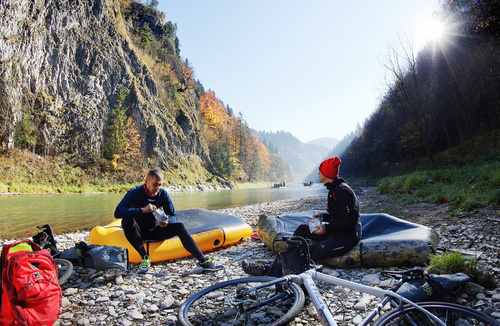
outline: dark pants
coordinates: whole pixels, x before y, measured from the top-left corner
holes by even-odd
[[[176,236],[180,238],[181,242],[185,249],[189,252],[200,262],[204,262],[205,259],[203,254],[191,236],[185,228],[183,223],[169,223],[165,228],[158,227],[150,228],[144,225],[140,225],[132,218],[122,218],[122,225],[126,238],[142,257],[143,257],[147,254],[143,242],[145,240],[154,240],[161,241],[172,238]]]
[[[350,251],[359,241],[350,237],[339,236],[337,235],[333,236],[329,233],[325,233],[320,235],[310,232],[308,224],[301,224],[295,231],[293,235],[298,236],[315,241],[316,243],[309,246],[310,258],[313,261],[340,256]],[[282,276],[282,265],[278,255],[272,264],[265,266],[267,276]]]

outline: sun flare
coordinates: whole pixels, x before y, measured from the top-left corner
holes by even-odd
[[[446,31],[446,27],[444,23],[435,19],[428,19],[420,25],[417,32],[422,40],[427,41],[432,41],[436,42],[442,39]]]

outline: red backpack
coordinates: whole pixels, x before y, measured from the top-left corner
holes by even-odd
[[[55,322],[59,315],[62,297],[62,291],[58,283],[58,275],[57,268],[51,255],[46,249],[42,249],[32,241],[24,239],[4,246],[1,255],[1,280],[2,286],[0,320],[0,326],[20,325],[39,326],[51,325]]]

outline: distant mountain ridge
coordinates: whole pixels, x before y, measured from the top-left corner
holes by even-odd
[[[310,144],[315,145],[322,146],[329,149],[330,150],[336,146],[340,141],[340,140],[334,138],[328,137],[324,137],[322,138],[321,138],[309,141],[305,143],[306,145]]]
[[[303,143],[297,138],[288,132],[281,131],[277,132],[258,131],[252,130],[266,146],[272,151],[280,155],[290,167],[294,176],[295,182],[302,182],[307,181],[306,176],[310,174],[312,170],[317,169],[319,162],[321,162],[339,141],[333,138],[323,138]]]

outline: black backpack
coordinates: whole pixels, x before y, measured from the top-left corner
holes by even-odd
[[[309,247],[307,242],[304,238],[297,236],[293,236],[285,240],[289,246],[284,250],[279,253],[279,257],[282,264],[282,269],[283,275],[293,274],[297,275],[304,272],[310,268],[310,258]]]

